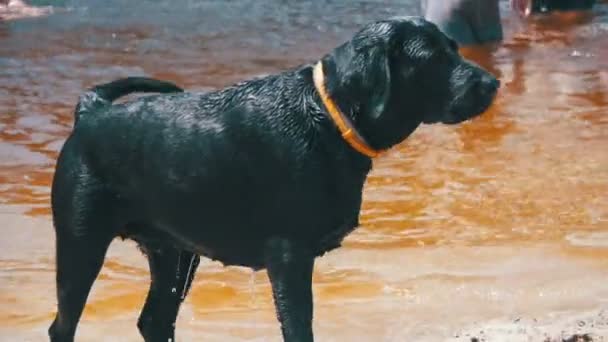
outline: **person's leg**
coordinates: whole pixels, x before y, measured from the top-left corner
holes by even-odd
[[[503,35],[498,0],[422,0],[422,7],[424,18],[436,24],[442,31],[460,44],[465,45],[484,44],[482,43],[496,42],[502,40]]]

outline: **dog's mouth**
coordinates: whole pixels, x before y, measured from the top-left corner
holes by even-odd
[[[439,123],[451,125],[458,124],[478,117],[485,113],[492,103],[494,99],[495,95],[478,99],[476,103],[471,105],[461,105],[457,103],[453,105],[451,105],[441,114],[425,118],[422,122],[425,124],[434,124]]]
[[[446,111],[446,115],[442,116],[440,122],[444,124],[457,124],[472,119],[481,115],[491,106],[498,92],[498,87],[492,87],[482,91],[466,92],[464,96],[458,98],[451,102]]]
[[[494,96],[487,99],[473,107],[468,108],[465,110],[459,110],[459,108],[455,108],[448,113],[441,121],[441,123],[446,124],[458,124],[463,122],[469,120],[473,119],[485,113],[490,106],[493,101]]]

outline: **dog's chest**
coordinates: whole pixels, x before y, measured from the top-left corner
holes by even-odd
[[[350,218],[346,219],[343,223],[335,228],[336,229],[329,230],[319,239],[315,249],[315,253],[318,257],[334,249],[341,247],[342,241],[353,231],[358,227],[359,223],[358,218],[358,214],[354,218]]]

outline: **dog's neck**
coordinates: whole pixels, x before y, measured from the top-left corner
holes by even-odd
[[[323,64],[320,60],[313,68],[313,79],[315,87],[321,99],[324,106],[330,117],[340,132],[343,139],[354,149],[360,153],[370,158],[374,158],[380,155],[382,151],[377,150],[371,147],[364,138],[358,131],[351,121],[349,117],[343,113],[327,92],[325,86],[325,80],[323,68]]]

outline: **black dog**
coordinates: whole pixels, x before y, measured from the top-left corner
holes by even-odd
[[[76,109],[76,124],[59,157],[52,189],[52,207],[56,232],[58,313],[49,331],[51,341],[72,341],[91,286],[98,273],[110,242],[117,236],[136,240],[149,259],[152,283],[137,326],[146,341],[167,341],[174,338],[174,322],[201,254],[225,264],[267,269],[285,341],[313,341],[311,280],[315,258],[339,246],[343,238],[357,226],[363,185],[372,165],[371,157],[407,138],[422,123],[458,123],[482,113],[491,103],[500,84],[492,75],[462,59],[455,45],[432,24],[419,18],[399,18],[372,23],[364,27],[350,40],[323,57],[316,65],[304,65],[280,74],[244,82],[209,94],[179,93],[180,89],[165,82],[142,78],[127,78],[96,87],[82,97]],[[151,96],[111,107],[112,99],[137,91],[178,93]]]

